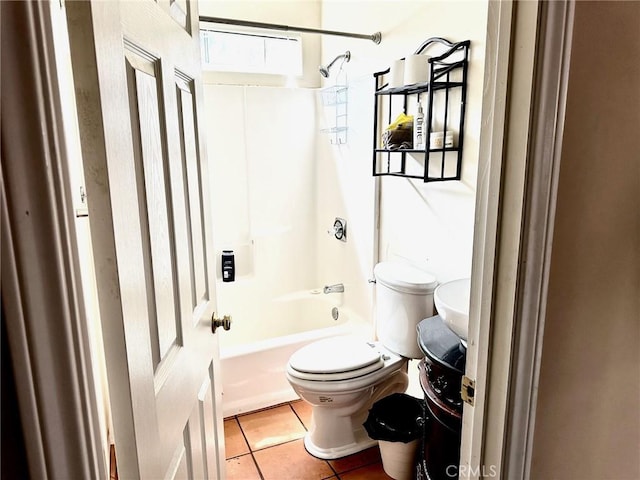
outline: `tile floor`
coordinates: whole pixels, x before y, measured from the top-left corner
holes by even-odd
[[[311,410],[307,403],[296,401],[255,412],[239,415],[225,419],[226,464],[227,480],[320,480],[324,479],[339,480],[386,480],[391,478],[383,470],[378,446],[359,453],[339,459],[326,461],[315,458],[306,452],[302,439],[310,424]]]

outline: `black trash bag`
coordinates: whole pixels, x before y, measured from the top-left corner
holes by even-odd
[[[421,437],[424,421],[424,401],[403,393],[395,393],[374,403],[366,420],[363,425],[371,439],[378,440],[407,443]]]

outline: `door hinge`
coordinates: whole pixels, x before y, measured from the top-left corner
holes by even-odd
[[[87,217],[88,215],[87,200],[87,196],[85,190],[83,186],[79,186],[80,193],[79,197],[81,205],[77,208],[76,209],[76,217]]]
[[[465,376],[462,377],[461,396],[462,400],[469,405],[474,406],[475,390],[475,381]]]

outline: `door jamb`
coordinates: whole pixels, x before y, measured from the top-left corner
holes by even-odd
[[[494,44],[487,44],[487,56],[495,55],[487,75],[490,92],[484,99],[492,116],[493,128],[481,150],[488,159],[479,171],[474,246],[483,254],[474,256],[469,333],[470,343],[467,359],[467,377],[476,378],[476,407],[465,406],[461,452],[460,478],[529,478],[543,330],[562,136],[574,5],[572,0],[555,2],[539,2],[539,6],[526,2],[489,2],[489,25],[500,25]],[[497,73],[507,51],[510,71],[503,86]],[[528,76],[515,72],[518,65],[532,68]],[[531,112],[526,119],[515,119],[528,105]],[[502,98],[506,99],[506,107],[502,110]],[[528,11],[535,7],[538,14]]]
[[[487,29],[485,52],[485,80],[482,110],[485,127],[481,133],[476,192],[469,320],[465,375],[476,382],[474,407],[465,403],[463,407],[461,449],[458,473],[460,480],[479,478],[484,468],[485,433],[489,419],[486,414],[490,397],[490,389],[497,383],[490,378],[489,352],[494,332],[495,302],[499,230],[504,145],[506,132],[508,80],[514,13],[513,1],[500,2],[488,2]]]
[[[6,314],[7,332],[13,368],[17,379],[17,391],[30,475],[35,478],[107,478],[107,468],[104,462],[91,364],[89,339],[81,285],[69,172],[53,38],[55,27],[51,8],[57,8],[57,2],[2,2],[2,25],[3,47],[11,50],[12,55],[2,55],[3,78],[2,88],[2,160],[0,175],[2,186],[1,209],[2,302]]]
[[[514,337],[507,422],[504,457],[505,478],[530,478],[538,386],[549,281],[556,203],[558,186],[573,27],[574,3],[570,1],[542,2],[540,33],[538,40],[537,69],[534,88],[536,99],[533,103],[530,150],[528,154],[528,178],[522,234],[522,249],[518,279],[519,288],[515,314]]]

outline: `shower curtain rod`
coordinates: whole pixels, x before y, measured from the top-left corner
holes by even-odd
[[[198,19],[203,22],[232,25],[277,30],[331,35],[349,37],[370,40],[377,44],[381,44],[381,32],[376,32],[371,35],[326,30],[300,27],[295,27],[284,25],[266,23],[243,20],[215,17],[201,16]]]

